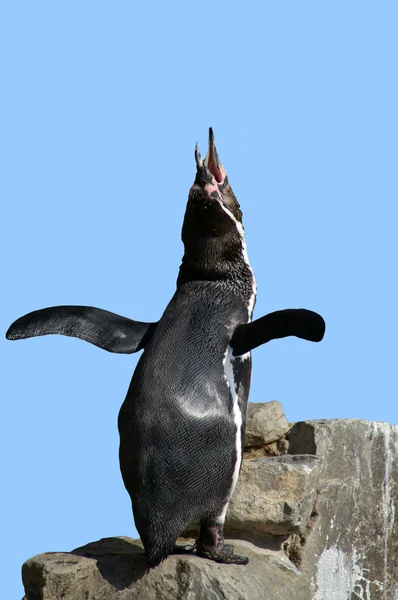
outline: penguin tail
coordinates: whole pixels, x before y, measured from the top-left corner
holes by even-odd
[[[148,566],[152,568],[157,566],[171,554],[172,554],[174,549],[177,536],[172,539],[162,541],[158,539],[153,542],[148,542],[144,543],[145,554],[147,560]]]
[[[145,519],[145,524],[140,521],[139,525],[136,518],[136,525],[139,532],[143,544],[146,557],[149,567],[155,567],[173,553],[176,543],[177,538],[185,528],[181,523],[172,522],[165,516],[158,515],[150,522]]]
[[[142,494],[134,498],[133,509],[135,524],[143,545],[147,562],[150,567],[155,567],[176,551],[176,542],[178,537],[183,533],[190,523],[198,523],[200,518],[196,511],[191,508],[185,511],[183,507],[173,506],[161,495],[156,498],[152,498]],[[141,509],[145,506],[145,510]]]
[[[169,548],[165,548],[151,549],[146,553],[146,557],[148,565],[151,569],[158,565],[164,560],[172,553],[174,547],[173,543]]]

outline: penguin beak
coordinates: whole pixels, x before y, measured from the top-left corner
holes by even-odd
[[[206,172],[207,170],[215,180],[217,184],[222,184],[225,178],[226,174],[225,170],[219,159],[215,144],[214,134],[212,129],[210,126],[209,130],[209,134],[208,151],[206,156],[204,160],[202,158],[196,143],[195,152],[195,157],[197,168],[198,170],[205,168]]]
[[[218,183],[222,183],[224,177],[222,172],[223,168],[220,162],[216,148],[215,143],[214,134],[212,128],[209,128],[209,133],[208,152],[204,160],[204,164],[210,171]]]

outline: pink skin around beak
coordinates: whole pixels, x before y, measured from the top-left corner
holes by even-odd
[[[216,149],[214,135],[211,127],[209,130],[209,136],[208,151],[204,160],[202,160],[197,144],[195,150],[195,157],[198,168],[205,167],[207,171],[211,176],[211,182],[205,184],[205,189],[209,196],[215,191],[221,198],[221,194],[219,188],[224,182],[226,176],[226,172],[218,157],[217,151]]]

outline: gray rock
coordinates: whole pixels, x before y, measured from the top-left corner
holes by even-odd
[[[321,461],[319,457],[308,455],[287,455],[277,457],[249,460],[244,460],[236,489],[229,506],[226,519],[225,531],[226,535],[234,535],[248,539],[248,533],[259,537],[270,534],[288,535],[294,533],[305,533],[307,524],[314,507]]]
[[[245,447],[259,447],[274,442],[283,437],[290,427],[280,403],[276,401],[262,403],[248,403],[247,414],[245,442]]]
[[[295,424],[290,435],[290,452],[299,453],[310,450],[323,458],[319,481],[319,492],[317,506],[318,515],[314,521],[312,529],[301,548],[301,570],[309,583],[313,600],[398,600],[398,427],[387,424],[352,419],[345,420],[312,421]]]
[[[140,541],[124,538],[107,538],[80,548],[70,553],[47,553],[38,555],[23,564],[23,577],[26,593],[25,600],[54,600],[58,599],[67,600],[208,600],[289,600],[292,588],[298,592],[296,599],[304,598],[306,583],[298,570],[293,567],[283,553],[262,550],[246,542],[237,542],[235,548],[239,553],[249,556],[248,566],[222,565],[191,555],[173,555],[154,569],[148,570]]]
[[[244,460],[238,485],[228,513],[225,534],[238,536],[241,541],[234,541],[236,552],[249,556],[248,566],[222,565],[190,555],[174,555],[154,569],[148,571],[141,545],[127,538],[110,538],[90,544],[71,553],[47,553],[28,560],[22,567],[27,600],[111,600],[116,599],[169,600],[221,599],[236,600],[398,600],[398,427],[386,424],[353,420],[297,422],[288,434],[290,454],[269,459]]]

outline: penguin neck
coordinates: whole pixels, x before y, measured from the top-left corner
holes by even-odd
[[[244,278],[245,266],[244,262],[238,256],[236,260],[226,260],[218,251],[217,244],[212,244],[210,240],[205,240],[200,246],[200,248],[191,248],[185,251],[180,268],[177,282],[177,286],[181,285],[189,281],[201,280],[206,281],[233,281],[237,279]]]
[[[244,230],[241,221],[234,216],[230,209],[217,199],[205,197],[196,198],[195,193],[191,193],[187,206],[182,229],[182,239],[185,250],[177,281],[177,288],[189,282],[199,281],[204,282],[222,282],[235,294],[240,297],[249,307],[249,318],[254,305],[256,293],[256,284],[247,253]]]
[[[197,281],[218,282],[223,282],[243,297],[255,295],[255,282],[254,275],[247,255],[244,237],[235,238],[203,237],[191,238],[189,244],[186,244],[177,282],[177,288],[189,282]]]

